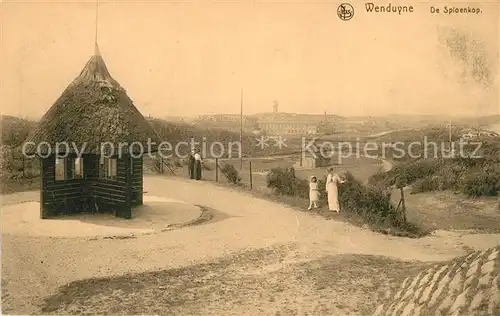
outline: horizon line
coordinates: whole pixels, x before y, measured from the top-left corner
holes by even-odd
[[[448,118],[452,117],[461,118],[479,118],[500,116],[500,113],[480,114],[475,115],[467,114],[436,114],[414,113],[410,113],[406,114],[402,113],[382,114],[378,114],[372,115],[368,114],[358,115],[348,115],[330,114],[326,113],[326,116],[333,116],[346,119],[351,118],[377,118],[400,117],[410,117],[414,116],[425,117],[439,117]],[[146,118],[154,118],[158,119],[173,118],[194,118],[216,116],[235,116],[239,117],[241,113],[226,113],[220,112],[222,113],[189,114],[191,115],[172,115],[144,114],[142,115]],[[309,116],[325,116],[325,113],[290,112],[258,112],[256,113],[243,114],[243,117],[249,117],[259,115],[272,115],[281,114]],[[36,120],[41,119],[44,115],[30,116],[31,115],[8,114],[0,112],[0,116],[8,116],[23,119],[31,119]]]

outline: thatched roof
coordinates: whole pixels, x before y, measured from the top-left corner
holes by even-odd
[[[36,144],[43,142],[50,143],[54,151],[56,142],[67,142],[72,147],[73,142],[79,151],[85,143],[85,153],[99,153],[103,143],[109,142],[113,144],[116,152],[120,143],[127,143],[140,142],[144,147],[144,153],[148,152],[148,139],[157,144],[150,147],[152,152],[156,152],[159,141],[159,137],[149,123],[136,108],[124,89],[120,85],[110,74],[96,44],[95,53],[86,64],[80,74],[67,88],[42,118],[35,130],[29,135],[27,140]],[[29,150],[34,153],[33,147]]]
[[[384,304],[379,306],[373,316],[411,315],[500,315],[500,245],[486,250],[473,252],[467,256],[459,257],[452,261],[439,263],[413,277],[409,276],[403,283],[395,295]]]

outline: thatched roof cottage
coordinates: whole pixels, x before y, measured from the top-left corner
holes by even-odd
[[[44,116],[27,140],[30,144],[27,153],[39,155],[42,159],[41,217],[46,218],[61,214],[65,214],[83,211],[110,211],[123,218],[131,218],[131,206],[142,204],[142,154],[157,152],[159,139],[155,131],[134,105],[126,92],[110,74],[96,44],[94,54],[86,64],[80,74],[66,89]]]

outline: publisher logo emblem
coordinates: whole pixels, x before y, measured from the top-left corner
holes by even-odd
[[[349,20],[353,17],[354,13],[354,9],[351,4],[345,3],[341,3],[343,4],[340,4],[337,10],[337,14],[340,19],[344,21],[348,21]]]

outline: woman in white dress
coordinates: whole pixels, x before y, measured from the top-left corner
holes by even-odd
[[[343,183],[345,182],[338,174],[334,173],[334,172],[333,168],[329,168],[328,171],[327,179],[326,184],[326,189],[328,196],[328,201],[329,211],[334,211],[338,213],[340,212],[340,205],[338,197],[338,185]]]

